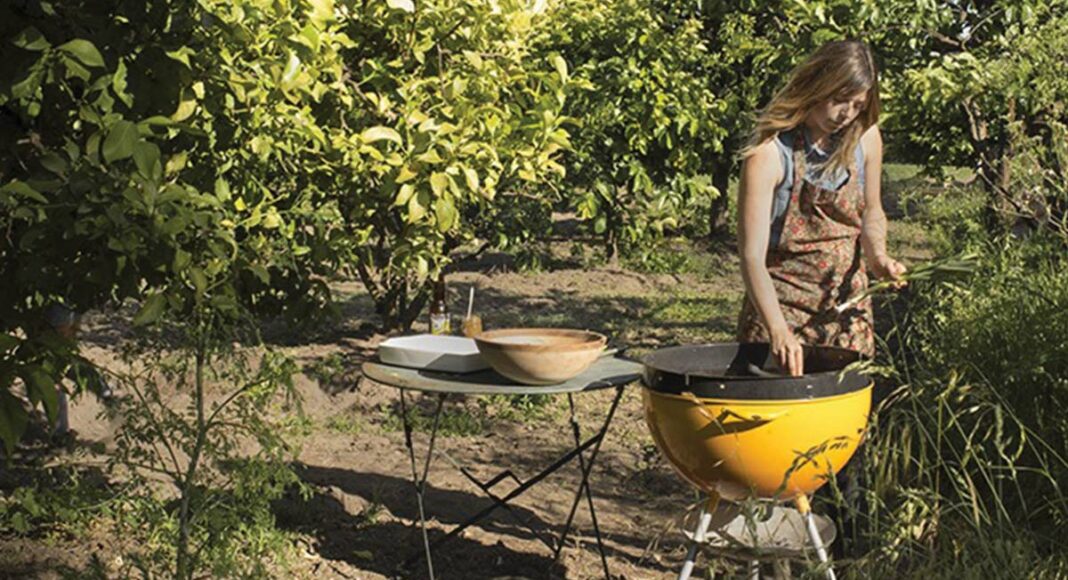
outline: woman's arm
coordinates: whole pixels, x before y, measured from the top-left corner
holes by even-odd
[[[783,169],[775,143],[768,141],[754,150],[744,161],[739,185],[738,236],[742,275],[748,294],[768,331],[773,353],[777,356],[781,365],[793,375],[802,375],[802,352],[800,342],[794,336],[783,315],[766,263],[770,234],[773,197],[775,187],[782,180]]]
[[[898,279],[907,270],[904,266],[888,256],[886,247],[887,231],[887,218],[882,205],[881,194],[883,144],[880,131],[877,125],[872,125],[861,138],[861,145],[864,153],[865,173],[864,193],[865,199],[865,209],[863,214],[861,240],[863,252],[870,271],[879,279]]]

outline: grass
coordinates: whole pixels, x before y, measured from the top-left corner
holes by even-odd
[[[484,418],[481,413],[473,412],[464,406],[446,403],[439,418],[438,429],[438,436],[445,437],[461,437],[474,436],[483,434],[485,429]],[[414,431],[429,433],[433,426],[433,407],[428,398],[419,404],[407,407],[407,421]],[[392,432],[403,431],[404,425],[403,416],[399,405],[388,405],[383,409],[382,428]]]
[[[327,418],[323,426],[328,431],[340,434],[353,435],[357,435],[366,431],[368,427],[363,417],[358,414],[353,410],[349,410]]]
[[[0,495],[0,532],[20,536],[30,535],[43,538],[81,536],[100,521],[112,519],[120,508],[121,491],[103,483],[100,474],[80,471],[73,468],[48,468],[33,476],[33,481],[25,482]]]
[[[487,415],[496,419],[528,423],[535,423],[551,421],[560,417],[563,411],[561,403],[562,399],[551,395],[522,395],[516,396],[491,395],[480,398],[479,405]]]
[[[308,376],[314,379],[322,386],[333,386],[343,381],[350,371],[346,362],[346,358],[344,354],[339,352],[334,352],[324,357],[317,359],[304,367],[304,373]]]

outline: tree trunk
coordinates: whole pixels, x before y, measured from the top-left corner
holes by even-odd
[[[609,266],[614,268],[619,266],[619,239],[617,228],[617,213],[612,205],[605,205],[606,220],[605,241],[606,260]]]
[[[195,385],[194,402],[196,407],[197,435],[186,473],[180,484],[181,499],[179,517],[179,531],[176,560],[176,577],[182,580],[192,578],[194,567],[189,554],[190,522],[192,516],[190,505],[195,488],[195,480],[204,444],[207,436],[204,403],[204,373],[207,354],[203,335],[197,338],[198,343],[195,358]]]
[[[728,215],[729,198],[730,194],[729,188],[731,173],[733,164],[729,158],[719,160],[714,166],[712,181],[719,194],[716,198],[712,200],[709,216],[709,242],[715,242],[720,240],[729,232]]]
[[[1010,169],[1009,161],[1012,151],[1003,135],[991,136],[988,121],[983,117],[983,113],[971,100],[965,100],[963,106],[969,120],[970,135],[973,147],[978,159],[977,174],[987,195],[987,199],[982,216],[985,228],[989,234],[997,236],[1005,231],[1004,215],[1005,205],[1009,203]],[[1015,122],[1015,100],[1009,100],[1005,118],[1000,120],[1007,126]]]

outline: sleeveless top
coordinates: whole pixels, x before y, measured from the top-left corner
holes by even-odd
[[[789,203],[794,176],[793,150],[796,132],[803,129],[799,127],[779,133],[774,141],[778,149],[783,170],[783,179],[776,186],[773,197],[769,248],[777,247],[780,239],[787,207]],[[811,144],[811,139],[806,138],[805,143],[807,164],[804,178],[806,182],[820,186],[824,189],[837,190],[849,180],[848,170],[842,168],[832,176],[820,177],[818,166],[829,158],[830,154]],[[855,152],[859,186],[862,192],[864,187],[864,157],[861,145],[858,141]]]

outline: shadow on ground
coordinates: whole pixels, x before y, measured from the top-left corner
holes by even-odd
[[[300,465],[296,468],[306,482],[321,486],[338,487],[346,493],[366,498],[372,502],[361,514],[351,515],[337,498],[325,493],[318,493],[306,502],[294,495],[275,504],[278,527],[313,535],[318,541],[317,551],[323,558],[344,561],[356,567],[389,576],[412,578],[427,578],[427,568],[422,556],[422,535],[419,526],[404,524],[403,520],[418,522],[418,514],[411,482],[375,473],[364,473],[328,467]],[[510,549],[502,539],[492,546],[461,536],[434,550],[435,573],[440,577],[463,578],[482,578],[508,575],[532,578],[561,578],[567,570],[554,560],[547,548],[541,553],[529,553]],[[427,505],[433,507],[428,516],[433,521],[451,526],[493,502],[467,493],[441,489],[427,485]],[[496,513],[480,524],[483,528],[502,535],[530,539],[530,533],[516,525],[506,514]],[[546,526],[532,512],[519,508],[518,512],[532,520],[536,528]],[[436,527],[430,527],[429,540],[433,542],[447,533]],[[390,518],[378,516],[379,504],[395,517]]]
[[[366,501],[359,514],[349,514],[339,497],[323,492],[317,493],[306,502],[294,495],[276,503],[276,513],[279,527],[313,535],[319,542],[317,550],[324,558],[345,561],[355,566],[387,575],[396,574],[405,577],[421,577],[426,574],[422,557],[422,539],[415,493],[410,480],[381,474],[302,464],[295,467],[304,481],[320,489],[334,488]],[[435,570],[446,577],[479,578],[506,575],[533,578],[565,577],[567,570],[552,559],[552,552],[547,545],[535,545],[532,553],[530,541],[538,541],[531,532],[517,521],[517,516],[536,530],[543,540],[555,545],[565,522],[547,522],[537,513],[521,506],[511,505],[514,515],[502,509],[495,510],[473,526],[502,538],[494,545],[486,545],[462,534],[433,549]],[[470,517],[494,505],[493,501],[475,491],[459,491],[441,488],[427,483],[425,499],[425,512],[430,525],[429,540],[433,542]],[[617,547],[626,546],[641,551],[648,545],[649,537],[615,533],[602,529],[606,556],[615,560],[634,561],[633,555]],[[612,509],[604,503],[629,500],[613,494],[610,500],[594,488],[599,510]],[[583,530],[583,549],[595,553],[592,530]],[[573,527],[565,551],[573,549],[578,527]],[[508,547],[509,537],[525,543],[518,551]],[[644,567],[661,568],[657,562],[643,562]],[[585,513],[586,506],[583,500],[578,513]]]

